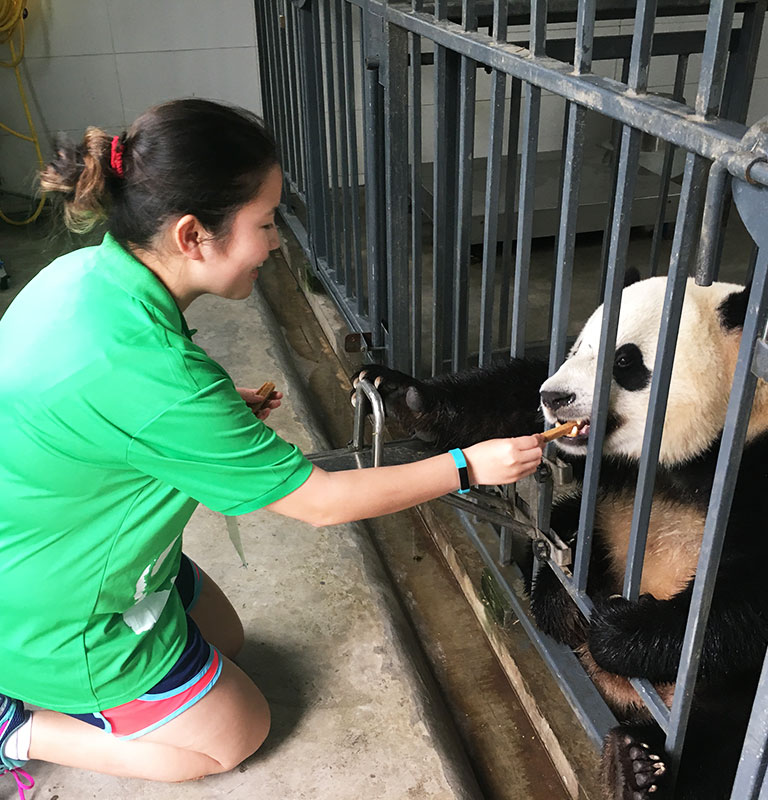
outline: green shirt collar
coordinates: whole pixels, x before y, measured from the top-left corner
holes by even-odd
[[[190,338],[194,332],[190,330],[182,313],[171,294],[155,274],[118,243],[110,233],[106,233],[102,242],[97,249],[98,262],[107,264],[108,278],[130,295],[156,309],[175,330]]]

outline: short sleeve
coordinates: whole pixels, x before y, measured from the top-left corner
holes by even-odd
[[[263,507],[287,495],[303,484],[313,467],[297,447],[285,441],[254,415],[240,397],[229,379],[222,376],[220,380],[211,382],[165,409],[134,434],[127,450],[127,462],[135,468],[167,483],[212,509],[228,515],[238,515]]]

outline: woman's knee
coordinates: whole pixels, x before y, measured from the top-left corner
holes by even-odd
[[[260,699],[245,719],[239,720],[228,741],[228,746],[222,747],[217,745],[215,758],[222,767],[215,772],[226,772],[233,769],[259,750],[268,736],[271,725],[271,713],[268,704],[259,691]]]

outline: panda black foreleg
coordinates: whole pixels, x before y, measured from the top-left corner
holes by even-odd
[[[617,596],[595,599],[595,609],[590,623],[589,648],[597,664],[605,670],[628,677],[643,677],[655,682],[671,682],[676,680],[692,593],[692,582],[686,589],[668,600],[660,600],[647,593],[633,602]],[[753,592],[762,585],[749,580],[746,568],[732,571],[721,567],[721,574],[718,578],[700,658],[699,675],[707,681],[723,680],[737,673],[760,668],[768,639],[768,623],[759,610],[761,601]]]
[[[468,446],[487,439],[530,434],[541,430],[542,424],[539,408],[539,387],[547,375],[546,364],[538,361],[517,359],[503,364],[420,380],[400,372],[377,365],[369,365],[352,377],[353,381],[362,374],[377,384],[388,414],[395,418],[406,431],[433,444],[439,449]]]

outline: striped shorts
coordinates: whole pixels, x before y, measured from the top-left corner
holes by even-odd
[[[197,626],[189,615],[198,598],[202,580],[199,567],[186,556],[182,554],[179,574],[175,584],[187,613],[187,637],[186,646],[176,662],[165,676],[154,686],[138,698],[110,709],[90,713],[69,715],[93,725],[122,739],[134,739],[150,732],[176,717],[208,693],[220,675],[222,666],[221,656],[217,649],[205,641]]]

